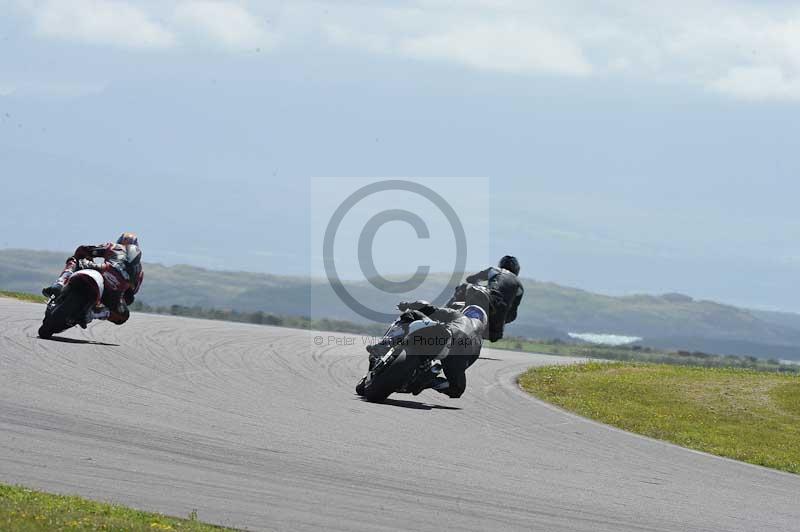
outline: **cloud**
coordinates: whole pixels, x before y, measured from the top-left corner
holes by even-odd
[[[35,31],[41,36],[103,45],[138,48],[163,48],[173,45],[175,41],[173,34],[149,18],[144,12],[130,4],[122,1],[84,0],[50,0],[32,7]]]
[[[33,15],[38,36],[139,48],[164,48],[179,41],[187,47],[217,47],[229,50],[284,47],[311,53],[330,47],[388,57],[452,63],[473,69],[512,75],[543,73],[578,78],[602,78],[688,86],[745,101],[800,101],[800,6],[793,2],[772,2],[709,0],[677,0],[667,3],[606,0],[589,4],[575,0],[548,3],[525,0],[410,0],[402,2],[347,0],[335,3],[301,0],[283,3],[228,0],[183,0],[176,3],[154,0],[20,0]]]
[[[749,67],[732,67],[725,76],[710,83],[709,88],[732,97],[747,100],[761,101],[770,100],[795,100],[800,101],[800,78],[789,79],[781,69],[773,66],[753,66]]]
[[[355,8],[327,11],[322,33],[333,46],[359,49],[376,54],[384,54],[429,61],[451,62],[475,69],[512,73],[534,73],[541,72],[583,77],[594,70],[576,39],[568,33],[549,26],[548,21],[532,16],[514,17],[502,6],[469,3],[456,5],[429,3],[405,4],[400,7],[388,7],[377,4]],[[316,15],[307,11],[303,14],[311,19]]]
[[[227,2],[203,0],[196,0],[180,3],[176,9],[175,16],[179,23],[198,31],[226,48],[233,49],[243,49],[257,47],[271,47],[275,45],[277,39],[274,35],[266,31],[261,20],[239,4]]]
[[[587,75],[593,70],[579,46],[563,35],[542,28],[524,27],[511,23],[503,23],[492,25],[481,25],[461,28],[406,40],[401,45],[402,52],[421,58],[450,60],[480,69],[484,69],[518,73],[527,72],[545,72],[569,75]]]
[[[390,8],[385,3],[328,11],[326,36],[332,45],[358,48],[372,53],[409,56],[422,60],[449,61],[477,69],[515,74],[541,72],[567,76],[636,79],[655,83],[688,85],[748,101],[771,100],[800,100],[800,9],[793,3],[771,3],[740,1],[734,4],[718,0],[678,0],[668,3],[632,3],[620,0],[591,4],[570,0],[554,3],[531,2],[527,0],[478,0],[455,3],[442,0],[421,0]]]

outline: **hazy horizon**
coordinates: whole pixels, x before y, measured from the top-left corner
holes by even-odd
[[[679,294],[691,297],[695,302],[706,301],[752,310],[779,312],[800,315],[798,311],[779,309],[754,305],[739,304],[734,302],[716,299],[715,300],[703,298],[690,293],[641,291],[623,292],[606,291],[601,289],[592,289],[578,285],[569,285],[548,279],[539,278],[521,273],[520,277],[524,281],[530,281],[542,283],[550,283],[567,288],[572,288],[600,295],[614,297],[647,296],[661,296],[675,294]],[[162,261],[151,261],[145,263],[169,267],[184,266],[195,267],[220,272],[271,275],[282,277],[298,279],[306,279],[313,283],[328,283],[324,273],[313,275],[301,275],[283,274],[260,270],[220,268],[210,268],[184,262],[177,262],[173,263]],[[47,250],[23,248],[0,248],[0,250],[45,252],[50,253],[58,253],[68,257],[70,251]],[[408,272],[398,272],[384,275],[390,279],[408,279],[414,272]],[[346,282],[366,282],[363,275],[355,274],[351,276],[342,275],[341,278]],[[429,275],[434,279],[451,276],[451,272],[439,271],[431,271]],[[466,275],[474,272],[470,270],[463,273]],[[55,265],[54,276],[59,266]]]

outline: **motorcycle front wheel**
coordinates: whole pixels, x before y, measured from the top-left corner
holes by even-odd
[[[54,302],[49,305],[42,323],[38,331],[39,337],[43,339],[50,339],[52,335],[68,329],[75,324],[74,320],[88,307],[86,295],[80,290],[68,286],[60,296]]]
[[[362,391],[361,395],[367,400],[371,402],[383,402],[393,393],[402,387],[407,381],[416,367],[419,363],[419,356],[408,355],[404,347],[397,347],[403,350],[387,365],[376,369],[356,391]]]

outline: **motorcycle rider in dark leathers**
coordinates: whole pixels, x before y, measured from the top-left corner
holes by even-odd
[[[400,324],[406,324],[406,328],[416,321],[421,320],[432,321],[442,325],[449,331],[451,338],[447,346],[448,351],[445,357],[440,360],[444,376],[439,375],[412,392],[416,396],[425,389],[431,388],[452,398],[460,398],[466,389],[466,371],[479,357],[482,345],[483,333],[489,319],[484,309],[474,305],[461,310],[456,310],[444,307],[438,307],[425,301],[399,303],[398,308],[402,311]],[[370,370],[376,360],[388,352],[390,348],[401,340],[404,335],[400,335],[389,333],[378,343],[367,348],[370,354]]]
[[[500,259],[497,267],[490,267],[482,271],[466,277],[465,282],[457,288],[455,294],[447,306],[456,301],[464,301],[469,304],[487,305],[483,302],[488,295],[488,308],[484,307],[489,316],[489,323],[484,337],[492,342],[500,340],[503,336],[505,325],[516,320],[518,308],[524,295],[524,289],[518,277],[520,269],[519,261],[515,257],[507,255]],[[477,284],[481,282],[487,282],[485,287]]]
[[[141,287],[143,279],[143,272],[141,262],[141,251],[139,247],[138,238],[135,234],[125,232],[113,243],[79,246],[73,255],[67,259],[64,269],[56,282],[41,291],[47,297],[57,297],[60,293],[74,272],[85,269],[95,269],[103,275],[104,289],[100,305],[90,310],[83,321],[78,324],[84,327],[94,319],[107,320],[119,326],[129,320],[130,312],[128,308],[135,300],[135,295]],[[93,258],[104,258],[103,264],[94,263]]]

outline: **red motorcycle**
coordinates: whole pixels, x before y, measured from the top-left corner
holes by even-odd
[[[54,334],[59,333],[76,325],[86,326],[86,318],[88,313],[92,308],[100,303],[104,290],[104,281],[103,276],[100,272],[90,269],[78,270],[70,277],[58,296],[51,297],[47,304],[44,320],[38,332],[40,338],[47,339]]]

